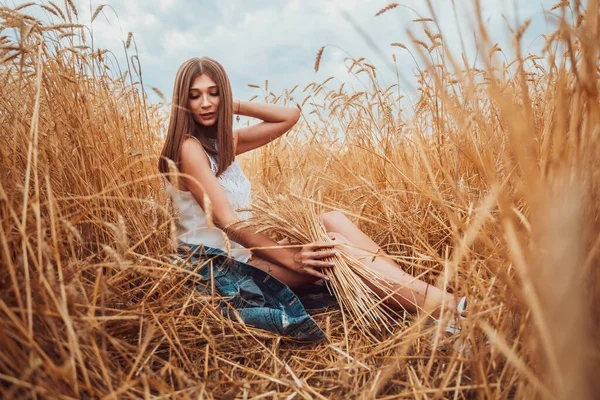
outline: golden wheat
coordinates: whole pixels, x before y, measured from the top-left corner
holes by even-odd
[[[469,298],[469,309],[459,337],[468,348],[452,348],[456,338],[442,339],[426,314],[390,313],[357,275],[373,280],[357,261],[343,254],[336,256],[330,289],[340,299],[341,309],[315,310],[313,315],[328,336],[321,344],[299,343],[222,316],[217,297],[189,268],[189,261],[172,254],[176,216],[156,166],[165,114],[158,105],[146,106],[137,68],[113,74],[104,49],[87,49],[74,3],[40,5],[57,21],[46,24],[26,14],[34,5],[0,9],[2,29],[18,28],[15,36],[2,35],[2,84],[0,88],[0,383],[3,398],[130,398],[151,397],[212,398],[592,398],[599,388],[595,373],[599,364],[597,329],[600,319],[600,204],[600,139],[596,131],[600,121],[597,4],[559,2],[558,28],[544,37],[546,43],[540,55],[522,54],[517,40],[517,58],[497,64],[498,45],[494,45],[476,8],[483,67],[477,68],[446,51],[436,30],[425,32],[433,45],[391,43],[414,58],[419,98],[413,105],[401,101],[404,87],[381,85],[374,65],[363,58],[347,59],[350,73],[367,75],[369,84],[357,92],[328,80],[303,86],[302,110],[316,118],[302,118],[290,134],[240,159],[254,187],[253,223],[275,240],[288,239],[292,246],[326,238],[319,214],[324,211],[342,210],[405,271],[437,287]],[[271,92],[266,81],[263,96],[268,101],[290,102],[296,86],[283,97]],[[399,5],[393,3],[376,13],[388,15]],[[322,46],[314,63],[317,71],[324,55]],[[528,28],[527,22],[516,28],[516,39]],[[180,176],[171,164],[171,179]],[[416,23],[435,21],[421,17]]]

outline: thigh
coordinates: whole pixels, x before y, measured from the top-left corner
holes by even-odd
[[[353,257],[362,263],[366,268],[378,273],[387,281],[390,283],[411,284],[419,280],[401,269],[401,267],[386,256],[383,251],[376,252],[377,250],[371,250],[369,242],[355,242],[347,237],[345,232],[343,235],[338,232],[328,232],[328,234],[338,249]],[[374,257],[375,254],[380,256]]]
[[[337,233],[338,236],[342,234],[344,239],[353,249],[353,256],[360,257],[360,260],[366,262],[369,258],[377,260],[388,264],[395,268],[402,268],[392,260],[368,235],[363,232],[351,221],[342,213],[337,211],[322,213],[321,219],[325,228],[328,233]]]
[[[333,211],[331,212],[327,212],[321,215],[321,219],[327,232],[336,232],[339,234],[343,234],[344,239],[353,244],[359,246],[367,252],[371,252],[371,256],[379,250],[379,246],[367,235],[363,232],[351,221],[342,213],[337,211]]]
[[[254,255],[247,262],[247,263],[262,270],[287,285],[292,290],[311,284],[320,279],[311,275],[297,272],[263,259]]]

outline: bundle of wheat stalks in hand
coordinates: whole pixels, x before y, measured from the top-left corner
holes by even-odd
[[[344,324],[349,327],[356,326],[366,335],[371,336],[378,331],[392,332],[392,326],[397,325],[393,310],[383,301],[393,294],[391,285],[378,273],[365,267],[361,261],[346,251],[352,244],[347,243],[336,246],[338,253],[330,258],[334,266],[325,270],[329,279],[324,282],[341,305]],[[254,214],[251,222],[257,226],[259,231],[267,233],[278,239],[282,238],[296,248],[313,242],[326,243],[333,243],[321,220],[321,215],[326,209],[319,200],[318,180],[308,179],[302,194],[291,191],[271,197],[266,195],[256,200],[252,210]],[[348,312],[350,319],[345,316]],[[380,291],[379,295],[374,288]]]

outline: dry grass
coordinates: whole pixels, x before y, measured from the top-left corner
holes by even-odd
[[[192,278],[170,262],[170,205],[155,168],[164,116],[157,106],[145,106],[140,76],[130,68],[118,74],[112,54],[85,42],[71,1],[62,8],[52,3],[44,7],[57,21],[49,27],[20,11],[1,8],[0,57],[0,163],[0,380],[4,398],[128,398],[151,397],[188,398],[534,398],[591,398],[597,390],[599,304],[600,190],[598,3],[574,10],[573,25],[560,14],[569,10],[563,5],[554,10],[559,30],[547,36],[545,54],[520,56],[509,66],[498,63],[498,51],[481,24],[482,54],[489,54],[484,69],[465,69],[444,52],[443,39],[435,32],[412,47],[424,66],[417,80],[421,95],[409,118],[398,108],[398,87],[381,87],[367,60],[352,60],[352,72],[367,76],[372,84],[359,93],[316,83],[283,96],[267,95],[266,101],[291,102],[291,96],[307,96],[301,103],[314,102],[317,123],[304,121],[289,135],[242,160],[255,188],[256,220],[275,238],[301,241],[323,238],[316,216],[323,210],[340,209],[346,213],[409,273],[472,299],[461,337],[471,344],[471,352],[460,352],[430,339],[432,331],[425,314],[409,315],[365,335],[365,324],[377,324],[369,317],[354,319],[358,311],[329,310],[314,316],[327,332],[328,341],[320,344],[297,343],[223,318],[214,300],[187,286]],[[341,280],[333,286],[346,295],[352,290]],[[408,51],[409,45],[394,43],[394,50]],[[337,268],[352,268],[352,263],[338,261]],[[390,6],[379,13],[397,12]]]

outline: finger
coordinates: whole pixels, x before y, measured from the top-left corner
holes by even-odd
[[[307,258],[323,258],[335,256],[334,255],[338,252],[334,249],[323,249],[325,250],[320,250],[311,252],[309,253]]]
[[[328,249],[324,250],[310,251],[305,251],[301,253],[301,259],[303,260],[320,259],[334,256],[337,252],[335,249]]]
[[[323,261],[317,260],[308,260],[305,262],[305,266],[307,264],[311,266],[323,268],[330,268],[335,266],[336,265],[332,262]]]
[[[307,245],[305,246],[312,249],[321,248],[331,248],[335,246],[335,244],[328,242],[314,242]]]
[[[335,255],[335,249],[334,245],[331,246],[323,247],[317,247],[304,249],[304,252],[308,254],[305,254],[311,258],[317,256],[317,257],[324,256],[331,256],[333,251]]]
[[[311,268],[307,267],[305,267],[304,270],[305,273],[312,275],[319,278],[329,280],[329,278],[324,274]]]

